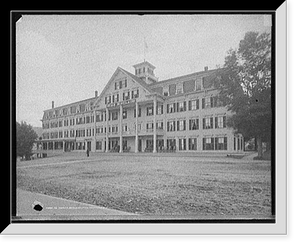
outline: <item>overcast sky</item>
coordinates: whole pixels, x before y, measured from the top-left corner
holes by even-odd
[[[144,58],[144,38],[147,44],[146,60],[156,66],[155,75],[162,80],[203,70],[204,66],[214,69],[218,65],[223,65],[226,52],[231,48],[237,48],[239,43],[247,31],[270,32],[270,16],[256,15],[114,15],[24,15],[16,24],[16,121],[25,121],[34,126],[40,126],[44,110],[51,108],[51,101],[55,101],[55,107],[93,97],[96,89],[100,93],[118,66],[133,73],[134,69],[132,65],[142,62]]]

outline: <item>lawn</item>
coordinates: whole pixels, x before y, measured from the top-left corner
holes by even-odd
[[[88,158],[81,155],[66,155],[17,163],[17,187],[26,190],[77,201],[144,215],[169,216],[231,216],[235,217],[244,216],[254,217],[271,215],[271,166],[269,161],[251,161],[222,157],[181,156],[177,154],[173,156],[134,155],[130,154],[119,155],[111,154],[93,154]]]

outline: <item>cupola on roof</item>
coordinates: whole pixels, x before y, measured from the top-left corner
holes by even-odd
[[[155,66],[154,66],[150,63],[147,61],[145,61],[132,66],[135,68],[135,75],[140,78],[144,80],[147,84],[151,84],[157,82],[158,80],[154,73]]]

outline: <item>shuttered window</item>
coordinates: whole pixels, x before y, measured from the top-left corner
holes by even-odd
[[[171,96],[176,94],[176,84],[171,84],[173,85],[169,85],[169,95]]]

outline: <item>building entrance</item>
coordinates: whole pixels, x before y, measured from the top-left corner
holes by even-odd
[[[140,138],[138,141],[138,151],[141,152],[142,152],[142,141]]]

